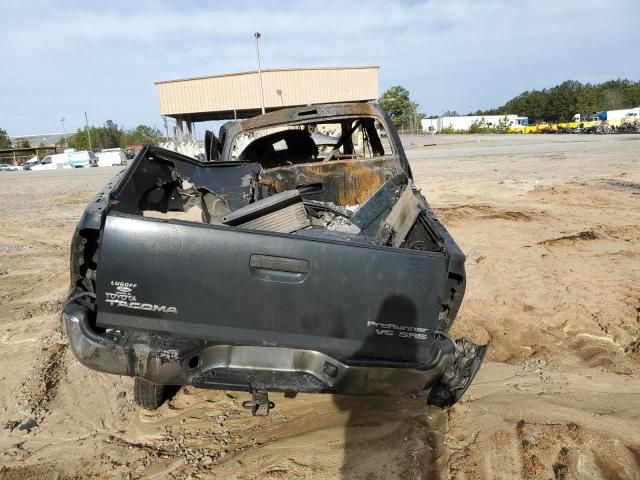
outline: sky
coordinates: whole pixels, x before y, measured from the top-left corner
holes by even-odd
[[[339,1],[202,1],[195,2],[119,0],[107,1],[77,0],[4,2],[0,3],[0,45],[4,45],[0,82],[0,124],[11,136],[61,132],[63,117],[67,133],[83,126],[85,110],[91,124],[101,124],[110,119],[128,128],[142,123],[162,127],[154,81],[256,69],[254,32],[261,32],[260,51],[263,68],[360,65],[380,65],[380,92],[393,85],[406,87],[422,113],[436,116],[449,109],[462,113],[499,106],[522,91],[550,87],[567,79],[596,83],[615,78],[640,79],[640,1],[632,0],[503,1],[499,0],[403,1],[379,0]]]

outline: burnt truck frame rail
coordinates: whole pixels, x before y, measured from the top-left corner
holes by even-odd
[[[428,389],[428,403],[443,408],[454,404],[468,388],[486,354],[486,346],[478,346],[465,339],[454,340],[447,333],[460,307],[465,288],[464,255],[415,186],[399,137],[385,113],[374,104],[332,104],[287,109],[222,126],[218,137],[208,132],[207,160],[199,160],[149,145],[89,203],[77,226],[71,245],[71,289],[61,317],[73,352],[81,364],[98,371],[136,377],[136,402],[150,409],[160,405],[162,385],[180,385],[251,392],[253,414],[266,414],[273,405],[264,392],[398,395]],[[314,132],[318,125],[334,126],[333,136]]]

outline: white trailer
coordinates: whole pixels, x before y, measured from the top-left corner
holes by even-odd
[[[510,128],[528,125],[528,117],[524,117],[513,114],[505,115],[464,116],[447,116],[422,120],[422,125],[423,131],[427,133],[432,132],[437,132],[443,129],[449,129],[467,131],[475,124],[482,127],[495,128],[504,125]]]
[[[608,111],[606,113],[606,119],[610,125],[618,125],[622,123],[626,120],[631,120],[640,118],[640,106],[635,108],[624,109]]]
[[[434,133],[438,131],[439,127],[439,122],[440,118],[426,118],[421,120],[421,124],[423,132],[428,133]]]

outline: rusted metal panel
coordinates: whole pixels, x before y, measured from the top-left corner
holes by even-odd
[[[340,160],[321,163],[304,164],[275,168],[263,171],[259,183],[267,188],[271,194],[305,186],[317,186],[318,193],[306,194],[305,198],[316,200],[333,202],[338,205],[345,206],[362,204],[384,183],[399,172],[398,163],[390,162],[388,158],[381,158],[354,160]]]
[[[250,118],[236,122],[234,126],[236,131],[251,130],[258,128],[267,128],[274,125],[285,124],[307,123],[312,119],[316,118],[325,122],[329,122],[333,118],[343,118],[351,116],[374,116],[379,112],[374,105],[365,103],[343,103],[339,104],[314,105],[285,109],[272,112],[259,116]]]

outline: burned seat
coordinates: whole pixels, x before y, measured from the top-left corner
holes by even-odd
[[[260,163],[263,168],[267,169],[287,165],[311,162],[316,160],[318,155],[318,149],[310,134],[305,130],[285,130],[267,135],[256,140],[247,146],[238,158],[239,161],[254,162]]]

